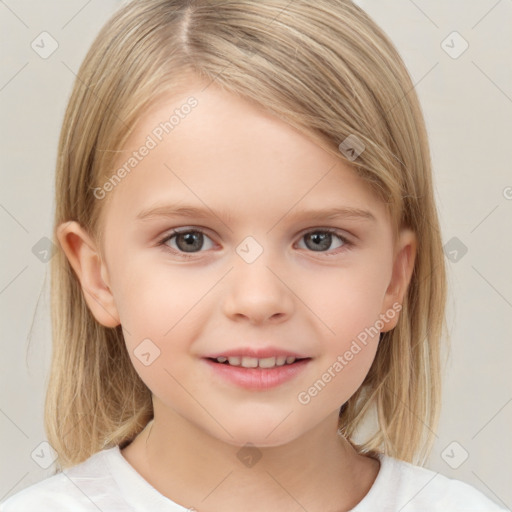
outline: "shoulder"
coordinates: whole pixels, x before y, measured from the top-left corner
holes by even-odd
[[[474,487],[462,481],[447,477],[435,471],[408,463],[382,454],[380,458],[383,481],[379,484],[386,487],[390,497],[394,502],[396,509],[405,512],[412,512],[428,510],[432,512],[448,511],[453,512],[502,512],[508,510],[489,499]]]
[[[82,463],[47,478],[26,488],[10,497],[0,505],[0,512],[32,512],[36,510],[40,512],[62,512],[72,510],[76,512],[85,512],[103,510],[123,510],[119,508],[112,508],[116,493],[114,492],[107,498],[110,502],[105,501],[104,491],[105,487],[112,489],[116,484],[111,478],[107,464],[107,459],[115,448],[98,452]]]

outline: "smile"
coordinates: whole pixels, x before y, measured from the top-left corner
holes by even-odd
[[[242,388],[253,391],[265,391],[285,383],[300,374],[310,362],[312,358],[302,358],[298,359],[292,356],[282,356],[263,358],[242,357],[232,356],[228,358],[224,356],[220,356],[215,358],[203,358],[212,372],[212,377],[214,381],[219,379]]]
[[[235,356],[231,357],[226,357],[222,356],[215,359],[218,363],[234,366],[248,368],[272,368],[292,364],[298,359],[293,356],[283,356],[263,358],[245,357],[239,357]]]

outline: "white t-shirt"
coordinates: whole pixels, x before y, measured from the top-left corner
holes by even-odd
[[[185,512],[193,508],[194,504],[179,505],[157,491],[134,469],[121,453],[118,446],[98,452],[82,463],[32,485],[12,496],[0,505],[0,512]],[[438,473],[380,454],[381,466],[375,482],[368,493],[351,512],[506,512],[505,508],[498,506],[475,488],[461,481],[448,478]]]

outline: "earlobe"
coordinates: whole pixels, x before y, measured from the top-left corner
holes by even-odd
[[[115,327],[120,324],[120,320],[112,292],[109,286],[108,272],[105,264],[102,260],[93,240],[81,225],[74,221],[69,221],[58,226],[56,234],[61,247],[80,282],[87,305],[98,322],[106,327]]]
[[[398,304],[402,305],[413,273],[416,256],[417,244],[417,238],[415,233],[409,229],[403,229],[400,233],[397,245],[397,250],[393,264],[392,277],[386,292],[382,314],[384,314],[391,309],[396,309]],[[395,327],[398,322],[399,315],[393,314],[393,320],[387,323],[382,332],[388,331]]]

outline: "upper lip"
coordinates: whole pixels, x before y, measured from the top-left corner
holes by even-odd
[[[263,359],[273,357],[294,357],[297,359],[309,358],[309,356],[297,353],[289,350],[285,350],[271,347],[261,348],[244,347],[221,351],[204,357],[215,359],[219,357],[250,357],[259,359]]]

